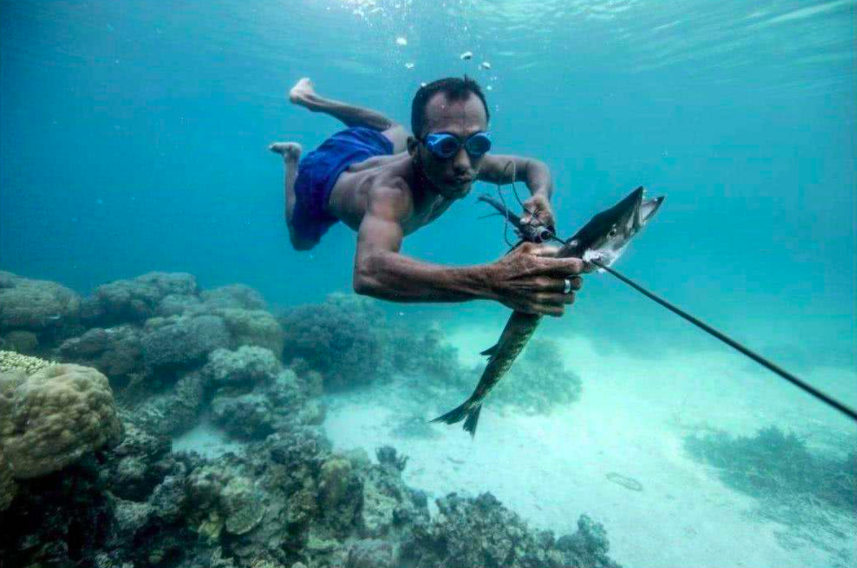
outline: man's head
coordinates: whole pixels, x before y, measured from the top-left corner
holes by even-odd
[[[433,189],[447,198],[458,198],[466,196],[478,172],[482,157],[479,151],[484,148],[484,139],[479,137],[464,145],[473,135],[487,130],[489,114],[485,98],[478,84],[466,76],[462,78],[446,78],[428,84],[417,91],[412,104],[412,126],[413,136],[408,141],[408,150],[418,169],[425,175]],[[447,158],[430,151],[428,135],[449,134],[462,144],[455,153]]]

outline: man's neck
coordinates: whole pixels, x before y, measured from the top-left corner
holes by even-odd
[[[412,181],[412,188],[419,193],[421,198],[427,202],[430,202],[434,207],[455,201],[455,199],[443,195],[429,179],[420,163],[412,161],[411,171],[413,176]]]

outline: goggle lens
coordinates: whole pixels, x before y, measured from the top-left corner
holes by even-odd
[[[487,133],[479,132],[469,137],[463,144],[457,137],[450,134],[444,133],[437,133],[426,135],[426,143],[429,149],[438,157],[444,159],[448,159],[456,155],[463,145],[468,154],[475,157],[480,157],[489,151],[491,147],[491,140]]]
[[[467,150],[470,154],[480,156],[488,152],[491,147],[491,142],[489,137],[482,133],[477,133],[468,139],[465,146]]]
[[[439,150],[439,154],[445,157],[451,157],[457,153],[461,146],[458,140],[452,137],[448,137],[441,140],[436,146]]]

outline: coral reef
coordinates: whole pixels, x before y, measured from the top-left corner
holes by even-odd
[[[387,341],[390,346],[393,370],[407,377],[417,376],[421,380],[428,379],[446,385],[458,384],[468,373],[462,369],[459,363],[458,350],[447,342],[443,332],[437,324],[432,324],[425,330],[414,330],[410,328],[396,327],[392,329]]]
[[[166,299],[168,304],[175,303],[176,298],[195,297],[199,291],[195,278],[191,274],[175,273],[151,272],[130,280],[119,280],[97,287],[92,296],[84,301],[83,309],[84,317],[94,325],[131,322],[141,322],[156,315],[160,304]]]
[[[478,382],[483,366],[467,369],[460,364],[457,348],[449,343],[437,324],[418,327],[387,323],[383,312],[373,300],[351,295],[331,294],[322,305],[305,305],[287,311],[278,318],[286,333],[285,362],[297,361],[321,375],[325,390],[331,392],[382,382],[393,377],[436,404],[438,412],[451,404],[458,404],[463,391],[471,391]],[[579,399],[583,383],[574,372],[566,368],[559,345],[556,341],[534,339],[508,374],[491,393],[491,405],[506,405],[531,414],[546,413],[565,406]],[[427,437],[432,434],[426,430],[423,435]]]
[[[121,436],[121,424],[117,416],[113,397],[106,377],[94,369],[73,364],[48,365],[29,376],[22,372],[11,371],[0,374],[0,396],[3,411],[0,415],[0,440],[6,459],[11,465],[14,477],[20,479],[35,477],[59,470],[80,459],[83,455],[110,443],[117,443]]]
[[[42,332],[49,328],[57,327],[77,318],[81,308],[81,298],[71,290],[54,282],[24,278],[5,271],[0,271],[0,333],[6,334],[11,330],[27,330]]]
[[[533,531],[489,494],[471,500],[451,495],[436,502],[441,513],[431,519],[427,497],[401,480],[409,460],[391,447],[378,448],[376,464],[363,452],[334,453],[319,427],[324,418],[323,391],[363,385],[398,374],[418,378],[429,375],[440,389],[467,378],[438,328],[412,330],[384,325],[383,313],[372,303],[353,296],[332,296],[324,305],[296,308],[281,317],[282,328],[253,289],[238,285],[202,291],[190,274],[153,273],[99,287],[61,334],[36,331],[38,344],[25,335],[12,336],[6,343],[42,351],[62,364],[0,351],[0,508],[4,530],[0,532],[0,565],[134,568],[376,568],[479,565],[611,567],[603,530],[583,516],[576,534],[559,538]],[[171,438],[201,425],[242,441],[223,454],[174,453]],[[123,394],[114,400],[108,380]]]
[[[95,369],[71,364],[56,365],[39,359],[3,352],[4,371],[0,372],[0,495],[0,512],[8,507],[13,500],[17,491],[16,481],[43,476],[63,469],[106,445],[115,445],[121,438],[122,428],[111,391],[106,378]]]
[[[141,342],[142,346],[143,361],[146,366],[156,369],[167,367],[186,367],[202,361],[210,352],[229,345],[230,336],[223,320],[217,316],[207,315],[197,316],[172,316],[168,318],[152,318],[147,320]]]
[[[110,378],[113,384],[124,384],[131,374],[143,372],[143,350],[140,330],[129,324],[123,324],[115,327],[103,328],[91,328],[81,335],[64,340],[57,349],[58,357],[62,360],[96,368]]]
[[[233,284],[201,292],[200,297],[202,301],[211,308],[227,308],[247,310],[264,310],[268,307],[262,296],[259,292],[248,286],[243,284]]]
[[[46,367],[57,364],[37,357],[24,355],[11,351],[0,351],[0,372],[13,371],[21,371],[28,375],[32,374]]]
[[[204,403],[205,393],[205,378],[198,373],[189,373],[178,380],[173,387],[164,392],[154,395],[136,408],[134,420],[148,431],[158,434],[167,435],[177,435],[191,428],[197,423]]]
[[[729,487],[753,497],[757,503],[755,514],[764,519],[773,521],[785,528],[775,534],[785,548],[794,548],[799,541],[813,546],[830,548],[830,542],[836,542],[852,531],[857,517],[857,453],[853,436],[841,439],[839,448],[849,448],[846,454],[812,450],[805,441],[793,433],[785,433],[776,426],[759,430],[754,436],[732,436],[719,430],[702,435],[690,435],[685,438],[685,448],[692,457],[714,467],[721,481]],[[837,551],[843,560],[849,556],[848,551]],[[842,565],[854,563],[844,560]]]
[[[208,362],[202,370],[212,383],[221,385],[231,383],[245,383],[249,385],[272,381],[280,369],[280,364],[274,353],[265,348],[253,346],[243,346],[234,351],[221,348],[209,353]]]
[[[12,466],[5,458],[5,454],[2,445],[0,445],[0,512],[6,509],[15,497],[17,490],[17,486],[14,480],[13,475]]]
[[[506,404],[533,414],[546,413],[553,409],[565,406],[579,399],[582,388],[582,382],[578,375],[566,368],[557,342],[543,339],[535,339],[530,341],[519,361],[511,368],[509,376],[504,378],[491,393],[491,404]]]
[[[754,436],[743,436],[733,437],[724,432],[715,432],[702,436],[690,435],[685,440],[685,447],[692,456],[717,468],[724,483],[740,491],[762,498],[802,495],[810,496],[830,506],[850,512],[857,511],[857,450],[852,450],[846,455],[837,457],[810,452],[806,443],[794,433],[787,434],[775,426],[759,430]],[[847,447],[854,447],[853,441]]]
[[[607,557],[609,545],[603,528],[584,515],[579,519],[577,532],[557,539],[551,531],[533,533],[517,515],[507,510],[488,492],[474,499],[466,499],[453,494],[438,500],[439,515],[429,523],[416,526],[411,537],[404,544],[403,560],[406,565],[416,567],[501,566],[505,568],[563,568],[571,566],[587,566],[608,568],[619,566]]]
[[[365,385],[390,375],[388,348],[383,326],[384,314],[371,300],[355,295],[331,294],[322,305],[301,306],[288,310],[278,318],[285,332],[284,362],[289,362],[299,358],[323,376],[325,388],[331,391]]]

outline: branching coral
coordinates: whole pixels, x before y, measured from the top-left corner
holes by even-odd
[[[0,351],[0,372],[17,370],[22,371],[27,374],[32,374],[45,367],[55,365],[56,363],[39,358],[25,355],[10,351]]]

